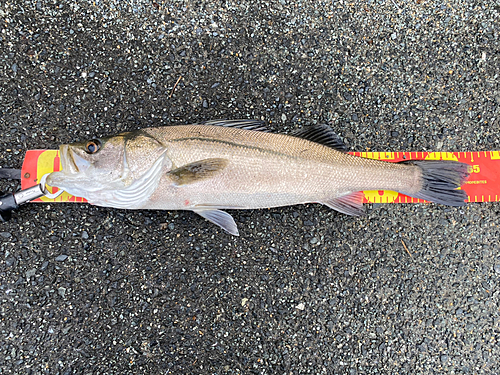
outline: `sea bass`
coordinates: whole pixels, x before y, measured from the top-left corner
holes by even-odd
[[[465,205],[466,193],[458,189],[468,178],[467,164],[451,161],[415,161],[400,163],[392,163],[352,156],[344,152],[344,145],[338,136],[327,125],[311,126],[290,135],[268,132],[259,121],[245,120],[211,121],[201,124],[157,127],[122,133],[113,136],[60,146],[61,171],[51,173],[47,179],[47,184],[88,200],[93,205],[129,209],[191,210],[234,235],[238,235],[238,229],[231,215],[220,209],[255,209],[317,202],[348,215],[361,215],[363,211],[362,190],[392,190],[417,198],[453,206]]]

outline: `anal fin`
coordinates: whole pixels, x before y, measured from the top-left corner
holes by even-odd
[[[207,220],[217,225],[232,235],[239,236],[239,234],[236,223],[231,215],[224,211],[215,209],[197,209],[193,211]]]
[[[348,215],[356,216],[360,216],[366,214],[365,210],[363,206],[363,192],[359,191],[359,192],[350,193],[346,195],[339,197],[326,200],[319,202],[335,210]]]

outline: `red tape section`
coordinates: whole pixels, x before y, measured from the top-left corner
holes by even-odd
[[[22,168],[21,177],[21,186],[23,190],[38,184],[40,180],[45,174],[61,170],[62,168],[60,161],[58,150],[28,150],[26,153]],[[74,196],[65,192],[53,200],[46,197],[42,197],[31,202],[43,202],[47,203],[56,202],[72,202],[81,203],[87,201],[83,198]],[[51,193],[55,193],[59,190],[57,188],[47,187],[47,190]]]
[[[500,151],[484,151],[480,152],[371,152],[353,152],[349,154],[363,157],[392,162],[396,162],[412,160],[453,160],[465,163],[469,165],[470,176],[466,184],[462,187],[466,192],[468,196],[468,202],[492,202],[500,200]],[[365,198],[364,203],[419,203],[424,201],[391,191],[364,191]]]

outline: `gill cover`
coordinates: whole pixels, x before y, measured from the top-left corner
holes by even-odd
[[[166,158],[164,152],[141,177],[135,180],[127,187],[123,189],[112,189],[94,193],[89,196],[89,202],[98,205],[117,208],[130,209],[142,208],[157,188],[163,173],[164,162]]]

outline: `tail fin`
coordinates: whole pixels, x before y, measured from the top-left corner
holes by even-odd
[[[464,206],[468,195],[462,190],[456,190],[465,183],[469,174],[468,169],[468,165],[455,161],[437,161],[422,160],[418,161],[410,161],[402,163],[418,166],[422,171],[422,189],[416,193],[410,194],[413,197],[441,204],[452,206]]]

